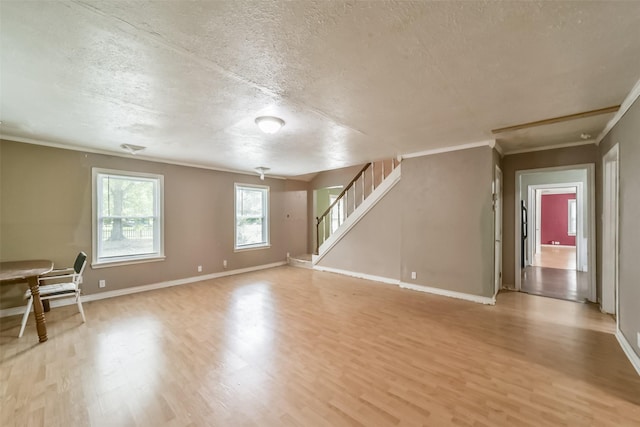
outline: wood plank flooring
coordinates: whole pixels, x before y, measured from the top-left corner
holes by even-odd
[[[273,269],[84,304],[88,323],[83,324],[75,306],[55,308],[48,314],[49,342],[38,344],[32,319],[22,339],[17,339],[19,316],[0,320],[0,426],[11,426],[401,426],[559,426],[565,425],[640,426],[640,380],[613,336],[614,322],[592,306],[516,293],[500,293],[496,307],[440,297],[358,279],[292,267]]]
[[[533,266],[551,268],[576,270],[576,247],[571,247],[552,245],[541,245],[539,252],[535,254],[531,263]]]

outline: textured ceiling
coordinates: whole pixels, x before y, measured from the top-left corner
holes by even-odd
[[[274,2],[252,1],[207,2],[75,1],[67,2],[5,1],[0,2],[1,68],[1,133],[4,138],[121,153],[121,143],[146,146],[139,157],[249,172],[258,166],[270,167],[273,175],[292,176],[351,165],[377,159],[493,139],[492,129],[621,104],[640,76],[640,2]],[[506,151],[575,142],[575,136],[586,131],[596,136],[607,121],[590,120],[587,131],[579,121],[565,123],[558,132],[541,128],[499,137]],[[274,114],[286,120],[286,126],[276,135],[263,135],[254,124],[255,116]]]

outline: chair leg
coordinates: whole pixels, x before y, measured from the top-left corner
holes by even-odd
[[[31,309],[33,302],[33,298],[29,296],[27,306],[22,319],[21,326],[19,333],[18,338],[22,338],[26,325]]]
[[[76,301],[81,315],[83,320],[83,323],[86,323],[86,320],[82,305],[79,292],[76,295]]]

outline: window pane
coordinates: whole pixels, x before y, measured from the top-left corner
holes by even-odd
[[[242,194],[241,199],[241,203],[239,207],[241,216],[249,216],[260,217],[262,216],[263,198],[263,194],[262,190],[243,189],[241,192]]]
[[[97,261],[111,261],[120,258],[130,258],[161,255],[161,240],[159,211],[160,201],[160,178],[153,178],[102,173],[98,173],[96,177],[97,199],[97,229],[95,233],[97,241]]]
[[[268,245],[268,227],[267,216],[268,208],[267,204],[268,188],[241,186],[236,184],[236,240],[235,244],[236,248],[255,246],[264,246]]]

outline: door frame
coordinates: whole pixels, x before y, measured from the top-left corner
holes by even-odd
[[[575,170],[586,170],[587,174],[587,195],[588,193],[587,207],[589,227],[587,229],[587,236],[588,241],[587,252],[589,276],[589,293],[588,300],[592,302],[597,302],[596,281],[596,251],[595,210],[595,163],[589,163],[585,164],[569,165],[564,166],[532,169],[518,170],[515,173],[515,192],[514,196],[515,214],[514,256],[515,276],[515,287],[517,291],[521,291],[521,269],[520,264],[521,238],[520,210],[521,176],[533,173]]]
[[[494,299],[502,287],[503,273],[502,263],[503,239],[503,173],[501,169],[498,165],[495,165],[493,188],[494,225]]]
[[[580,267],[584,265],[584,260],[580,257],[583,253],[582,242],[584,238],[583,227],[584,210],[583,195],[583,182],[561,182],[552,184],[540,184],[530,185],[528,189],[528,207],[530,212],[534,212],[533,218],[530,217],[528,235],[534,235],[537,240],[541,234],[537,228],[541,221],[541,200],[538,200],[538,190],[561,188],[570,188],[572,187],[576,189],[577,220],[576,229],[576,271],[583,271]],[[540,246],[540,242],[529,241],[527,244],[526,253],[532,258],[536,252],[536,245]],[[535,206],[535,209],[530,208]]]
[[[602,240],[602,284],[601,311],[608,313],[615,314],[617,326],[619,328],[619,213],[619,144],[615,143],[603,157],[603,183]],[[608,171],[611,164],[615,165],[612,177]],[[609,280],[609,274],[613,276],[613,284]],[[606,266],[614,267],[610,272]]]

